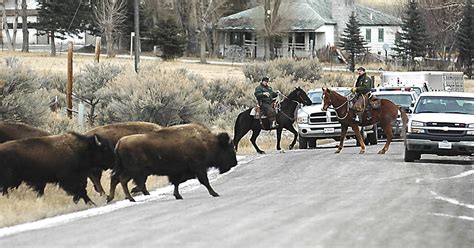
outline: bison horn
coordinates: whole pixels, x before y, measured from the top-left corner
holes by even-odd
[[[101,146],[102,145],[97,135],[94,135],[94,139],[96,144],[99,146]]]

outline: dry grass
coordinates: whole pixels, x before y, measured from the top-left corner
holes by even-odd
[[[40,219],[90,208],[92,207],[87,205],[81,200],[78,204],[74,204],[72,200],[72,196],[66,194],[58,185],[48,184],[45,189],[45,196],[38,198],[35,192],[28,187],[22,184],[18,189],[11,190],[8,197],[4,196],[0,197],[0,227],[9,226],[22,223],[34,221]],[[147,181],[147,188],[151,190],[167,185],[168,181],[166,177],[162,177],[150,176]],[[97,206],[102,206],[106,204],[106,196],[101,196],[95,192],[92,185],[89,180],[87,190],[89,196]],[[105,191],[109,191],[110,180],[109,173],[104,173],[101,181]],[[122,200],[125,198],[120,186],[118,185],[115,196],[115,200]],[[130,182],[130,186],[134,185]]]

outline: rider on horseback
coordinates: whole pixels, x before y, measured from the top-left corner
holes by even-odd
[[[353,101],[354,106],[362,94],[365,97],[362,99],[369,99],[369,94],[371,90],[373,82],[372,82],[371,78],[366,75],[364,67],[359,67],[357,70],[359,76],[358,77],[354,87],[351,90],[351,92],[356,94]],[[355,121],[362,121],[362,117],[364,110],[361,111],[356,109],[357,113],[355,116]],[[368,122],[371,118],[371,106],[367,100],[367,120]]]
[[[259,105],[268,119],[271,124],[271,128],[275,128],[279,125],[276,122],[276,113],[272,105],[273,98],[276,98],[278,95],[278,93],[273,91],[273,89],[268,85],[269,81],[269,77],[264,77],[259,85],[255,88],[255,92],[254,94],[257,99]]]

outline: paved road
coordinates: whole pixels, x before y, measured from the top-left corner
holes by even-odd
[[[49,228],[26,232],[1,238],[0,247],[24,246],[45,247],[83,246],[102,247],[265,247],[474,247],[474,187],[473,158],[425,156],[420,163],[404,163],[402,157],[402,143],[394,143],[387,155],[375,154],[382,146],[369,146],[367,154],[359,155],[357,147],[346,147],[340,155],[333,154],[335,148],[323,148],[291,151],[282,154],[256,155],[250,163],[244,164],[212,183],[215,190],[221,194],[221,198],[211,198],[203,187],[182,194],[185,199],[179,202],[170,197]]]

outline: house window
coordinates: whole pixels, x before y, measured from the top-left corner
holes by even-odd
[[[383,28],[379,28],[378,31],[378,41],[380,42],[384,42],[384,30]]]
[[[371,29],[366,29],[366,40],[367,42],[371,42]]]

